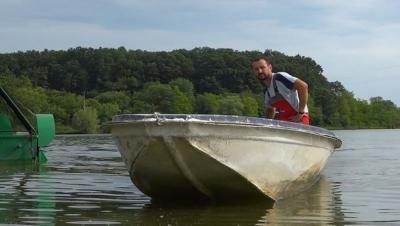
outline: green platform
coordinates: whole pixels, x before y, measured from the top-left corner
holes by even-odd
[[[55,126],[54,119],[52,114],[33,114],[31,121],[25,116],[17,105],[5,91],[4,89],[0,87],[0,161],[9,161],[13,160],[24,161],[24,160],[41,162],[42,163],[47,161],[42,149],[47,146],[54,138],[55,134]]]

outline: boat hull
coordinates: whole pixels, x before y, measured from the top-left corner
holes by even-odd
[[[277,127],[255,125],[181,120],[166,120],[162,122],[156,121],[135,121],[112,124],[111,130],[134,183],[140,190],[151,197],[160,198],[171,198],[191,196],[218,199],[267,197],[274,200],[286,197],[308,188],[317,180],[327,160],[337,145],[332,137],[315,134],[297,130],[290,130]]]

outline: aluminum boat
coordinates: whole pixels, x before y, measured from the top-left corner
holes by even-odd
[[[300,124],[261,118],[223,115],[156,114],[128,114],[114,116],[109,125],[122,157],[126,164],[133,183],[144,193],[156,199],[172,198],[205,197],[212,199],[251,198],[265,197],[274,200],[293,195],[310,187],[317,181],[330,155],[341,146],[341,140],[331,132],[322,128]]]

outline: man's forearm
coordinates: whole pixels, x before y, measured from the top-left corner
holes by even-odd
[[[308,93],[307,91],[305,92],[299,92],[299,112],[304,112],[308,99]]]
[[[300,112],[304,112],[306,106],[308,101],[308,84],[303,81],[299,79],[295,81],[294,85],[298,93],[299,101],[299,107],[298,111]]]
[[[268,118],[273,119],[274,118],[274,114],[275,112],[274,108],[267,108],[265,112],[265,117]]]

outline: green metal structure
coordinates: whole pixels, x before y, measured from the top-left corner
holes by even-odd
[[[2,87],[0,87],[0,161],[13,160],[33,160],[42,163],[47,161],[42,149],[49,144],[54,139],[55,133],[55,126],[54,119],[52,114],[35,114],[32,119],[33,123],[30,122],[20,109]]]

